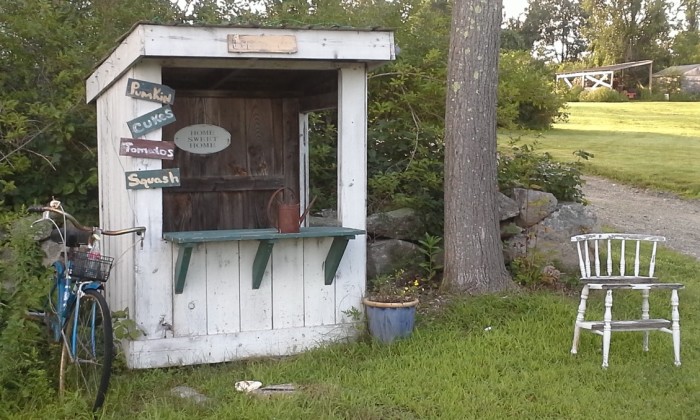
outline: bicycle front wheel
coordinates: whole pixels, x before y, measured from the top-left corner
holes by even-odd
[[[86,290],[81,298],[77,309],[73,309],[64,330],[59,387],[60,393],[78,393],[94,411],[102,406],[109,384],[113,354],[113,341],[111,316],[105,298],[98,290]]]

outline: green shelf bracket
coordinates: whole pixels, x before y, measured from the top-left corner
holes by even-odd
[[[176,278],[175,285],[175,294],[179,294],[183,293],[184,287],[189,265],[194,244],[181,244],[179,247],[178,255],[175,268],[175,274]]]
[[[263,276],[271,255],[274,244],[274,240],[260,240],[260,241],[252,267],[252,285],[253,289],[259,289]]]
[[[324,263],[325,285],[330,285],[332,284],[338,268],[347,246],[349,239],[348,237],[335,237],[332,243]]]

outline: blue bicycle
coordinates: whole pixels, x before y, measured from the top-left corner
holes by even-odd
[[[104,284],[108,279],[114,258],[100,255],[99,242],[102,234],[111,236],[135,233],[143,238],[146,227],[137,227],[114,231],[84,226],[63,209],[59,201],[53,200],[48,206],[34,206],[29,208],[29,212],[42,212],[42,218],[36,222],[48,221],[54,224],[52,239],[65,246],[60,258],[52,264],[55,271],[53,284],[45,311],[30,313],[36,317],[40,317],[48,324],[54,340],[62,344],[59,379],[59,394],[63,395],[68,392],[80,394],[94,412],[102,406],[109,384],[114,349],[111,314],[104,296]],[[60,228],[53,218],[56,214],[64,222]],[[71,222],[72,228],[66,223]]]

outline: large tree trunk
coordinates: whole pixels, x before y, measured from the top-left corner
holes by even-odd
[[[445,161],[445,276],[443,286],[454,291],[470,293],[483,293],[499,291],[513,286],[504,264],[498,221],[497,203],[496,116],[499,42],[502,0],[454,0],[448,68],[446,115]]]

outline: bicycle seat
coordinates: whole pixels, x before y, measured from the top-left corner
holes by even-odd
[[[60,230],[55,228],[52,231],[50,237],[51,240],[57,243],[63,243],[62,236],[65,238],[67,248],[68,247],[76,247],[80,245],[87,245],[92,232],[86,232],[78,229],[72,226],[71,226],[61,228]]]

